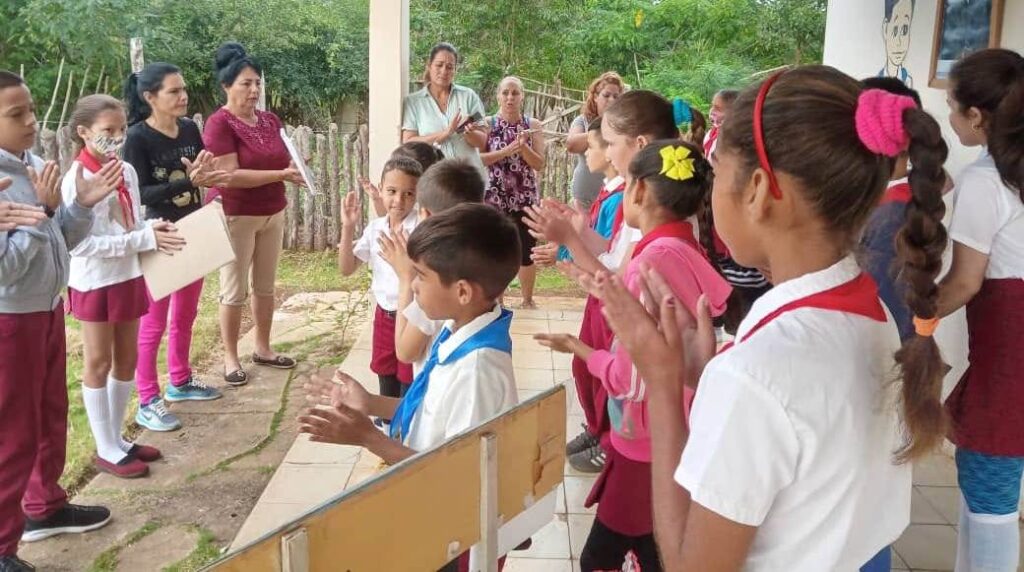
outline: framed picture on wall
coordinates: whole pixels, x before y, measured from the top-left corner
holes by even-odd
[[[933,43],[929,87],[946,88],[948,75],[954,63],[966,53],[989,47],[999,47],[1004,0],[938,0],[936,22]]]

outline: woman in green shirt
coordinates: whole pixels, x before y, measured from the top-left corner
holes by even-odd
[[[402,130],[402,142],[421,141],[438,146],[446,157],[463,157],[477,165],[483,177],[487,181],[487,173],[479,154],[486,146],[488,130],[483,120],[485,112],[479,96],[471,89],[454,83],[458,61],[458,53],[455,47],[448,43],[440,43],[431,48],[424,77],[424,87],[406,97]]]

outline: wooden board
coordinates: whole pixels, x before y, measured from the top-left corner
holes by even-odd
[[[282,570],[281,549],[283,536],[305,527],[309,551],[309,571],[342,571],[356,572],[385,570],[392,572],[435,570],[480,540],[481,436],[493,432],[498,442],[499,512],[504,523],[556,488],[563,478],[566,404],[565,387],[559,386],[530,399],[515,408],[434,449],[410,459],[375,478],[336,497],[206,568],[220,572],[276,572]]]

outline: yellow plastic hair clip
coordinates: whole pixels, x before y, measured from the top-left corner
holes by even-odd
[[[683,146],[668,146],[661,149],[660,154],[663,160],[663,164],[660,174],[677,181],[684,181],[694,177],[694,161],[688,148]]]

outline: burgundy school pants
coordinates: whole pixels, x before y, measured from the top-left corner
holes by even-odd
[[[413,377],[412,365],[398,360],[396,355],[395,340],[396,318],[395,314],[384,310],[378,306],[375,310],[372,336],[371,371],[377,375],[396,376],[401,383],[406,385],[411,384]]]
[[[591,435],[600,439],[605,447],[609,448],[608,436],[610,429],[607,407],[608,394],[601,381],[590,373],[585,361],[575,356],[572,361],[572,371],[576,386],[578,399],[585,416],[588,431]],[[582,342],[595,349],[609,349],[614,336],[602,313],[600,301],[592,296],[588,296],[583,315],[579,337]]]
[[[67,430],[68,400],[66,381],[65,329],[62,305],[53,311],[24,314],[0,314],[0,555],[14,555],[22,533],[25,515],[35,519],[44,518],[66,505],[67,495],[57,482],[64,471]]]

